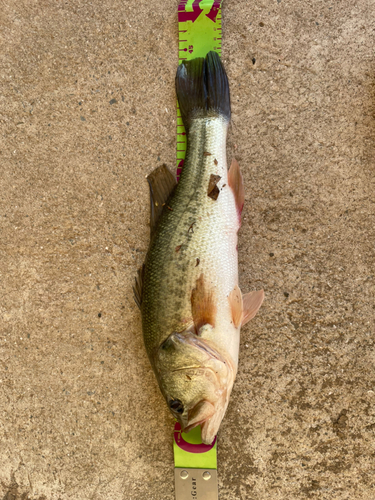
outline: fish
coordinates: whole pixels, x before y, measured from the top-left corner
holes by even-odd
[[[200,424],[202,441],[208,445],[214,441],[227,408],[237,371],[241,326],[255,316],[264,299],[264,290],[254,291],[243,295],[239,287],[237,238],[245,196],[242,175],[237,161],[233,160],[228,171],[226,153],[226,141],[231,111],[228,79],[220,58],[216,52],[209,52],[206,57],[182,61],[178,68],[176,78],[176,91],[182,118],[187,134],[186,156],[179,183],[165,164],[157,168],[146,178],[149,184],[151,210],[150,225],[151,229],[150,244],[144,264],[138,272],[134,289],[134,297],[141,311],[144,345],[161,391],[172,414],[186,433]]]

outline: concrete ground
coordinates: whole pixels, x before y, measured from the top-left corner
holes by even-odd
[[[98,0],[89,1],[11,0],[2,4],[0,66],[1,85],[0,266],[1,279],[0,394],[0,500],[113,500],[173,499],[172,421],[160,394],[142,344],[140,315],[132,297],[132,281],[148,250],[148,189],[144,176],[163,162],[174,168],[176,133],[174,78],[178,60],[177,2]],[[375,4],[369,1],[225,0],[223,8],[223,57],[231,85],[233,117],[228,144],[228,157],[236,156],[243,170],[247,200],[239,239],[240,285],[244,291],[264,287],[267,297],[256,319],[243,328],[238,378],[218,439],[220,499],[354,500],[375,499],[375,353],[374,349],[375,127]]]

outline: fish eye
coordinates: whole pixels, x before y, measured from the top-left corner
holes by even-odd
[[[184,409],[183,405],[181,401],[177,399],[173,400],[172,399],[169,403],[169,407],[172,411],[176,413],[181,414],[183,413]]]

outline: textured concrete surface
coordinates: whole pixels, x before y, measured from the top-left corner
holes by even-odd
[[[175,165],[175,108],[174,79],[177,62],[177,2],[94,0],[90,1],[12,0],[2,4],[0,66],[1,83],[0,268],[1,277],[0,396],[0,500],[173,499],[172,420],[161,398],[142,345],[140,316],[132,298],[131,286],[148,246],[148,192],[144,176],[160,163]],[[219,437],[219,470],[221,499],[355,500],[375,498],[374,240],[375,236],[374,167],[375,60],[374,55],[375,4],[371,1],[273,0],[258,2],[227,0],[223,9],[224,32],[223,56],[231,83],[233,118],[228,145],[228,157],[235,155],[241,164],[246,187],[246,203],[239,243],[241,286],[244,291],[264,287],[267,298],[257,318],[243,329],[238,379]]]

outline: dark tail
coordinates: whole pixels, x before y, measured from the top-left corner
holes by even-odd
[[[217,53],[210,51],[205,58],[198,58],[187,61],[183,61],[178,68],[176,78],[176,90],[183,122],[186,129],[188,129],[193,119],[208,116],[214,116],[223,115],[229,122],[230,118],[230,97],[228,80],[225,70]]]

